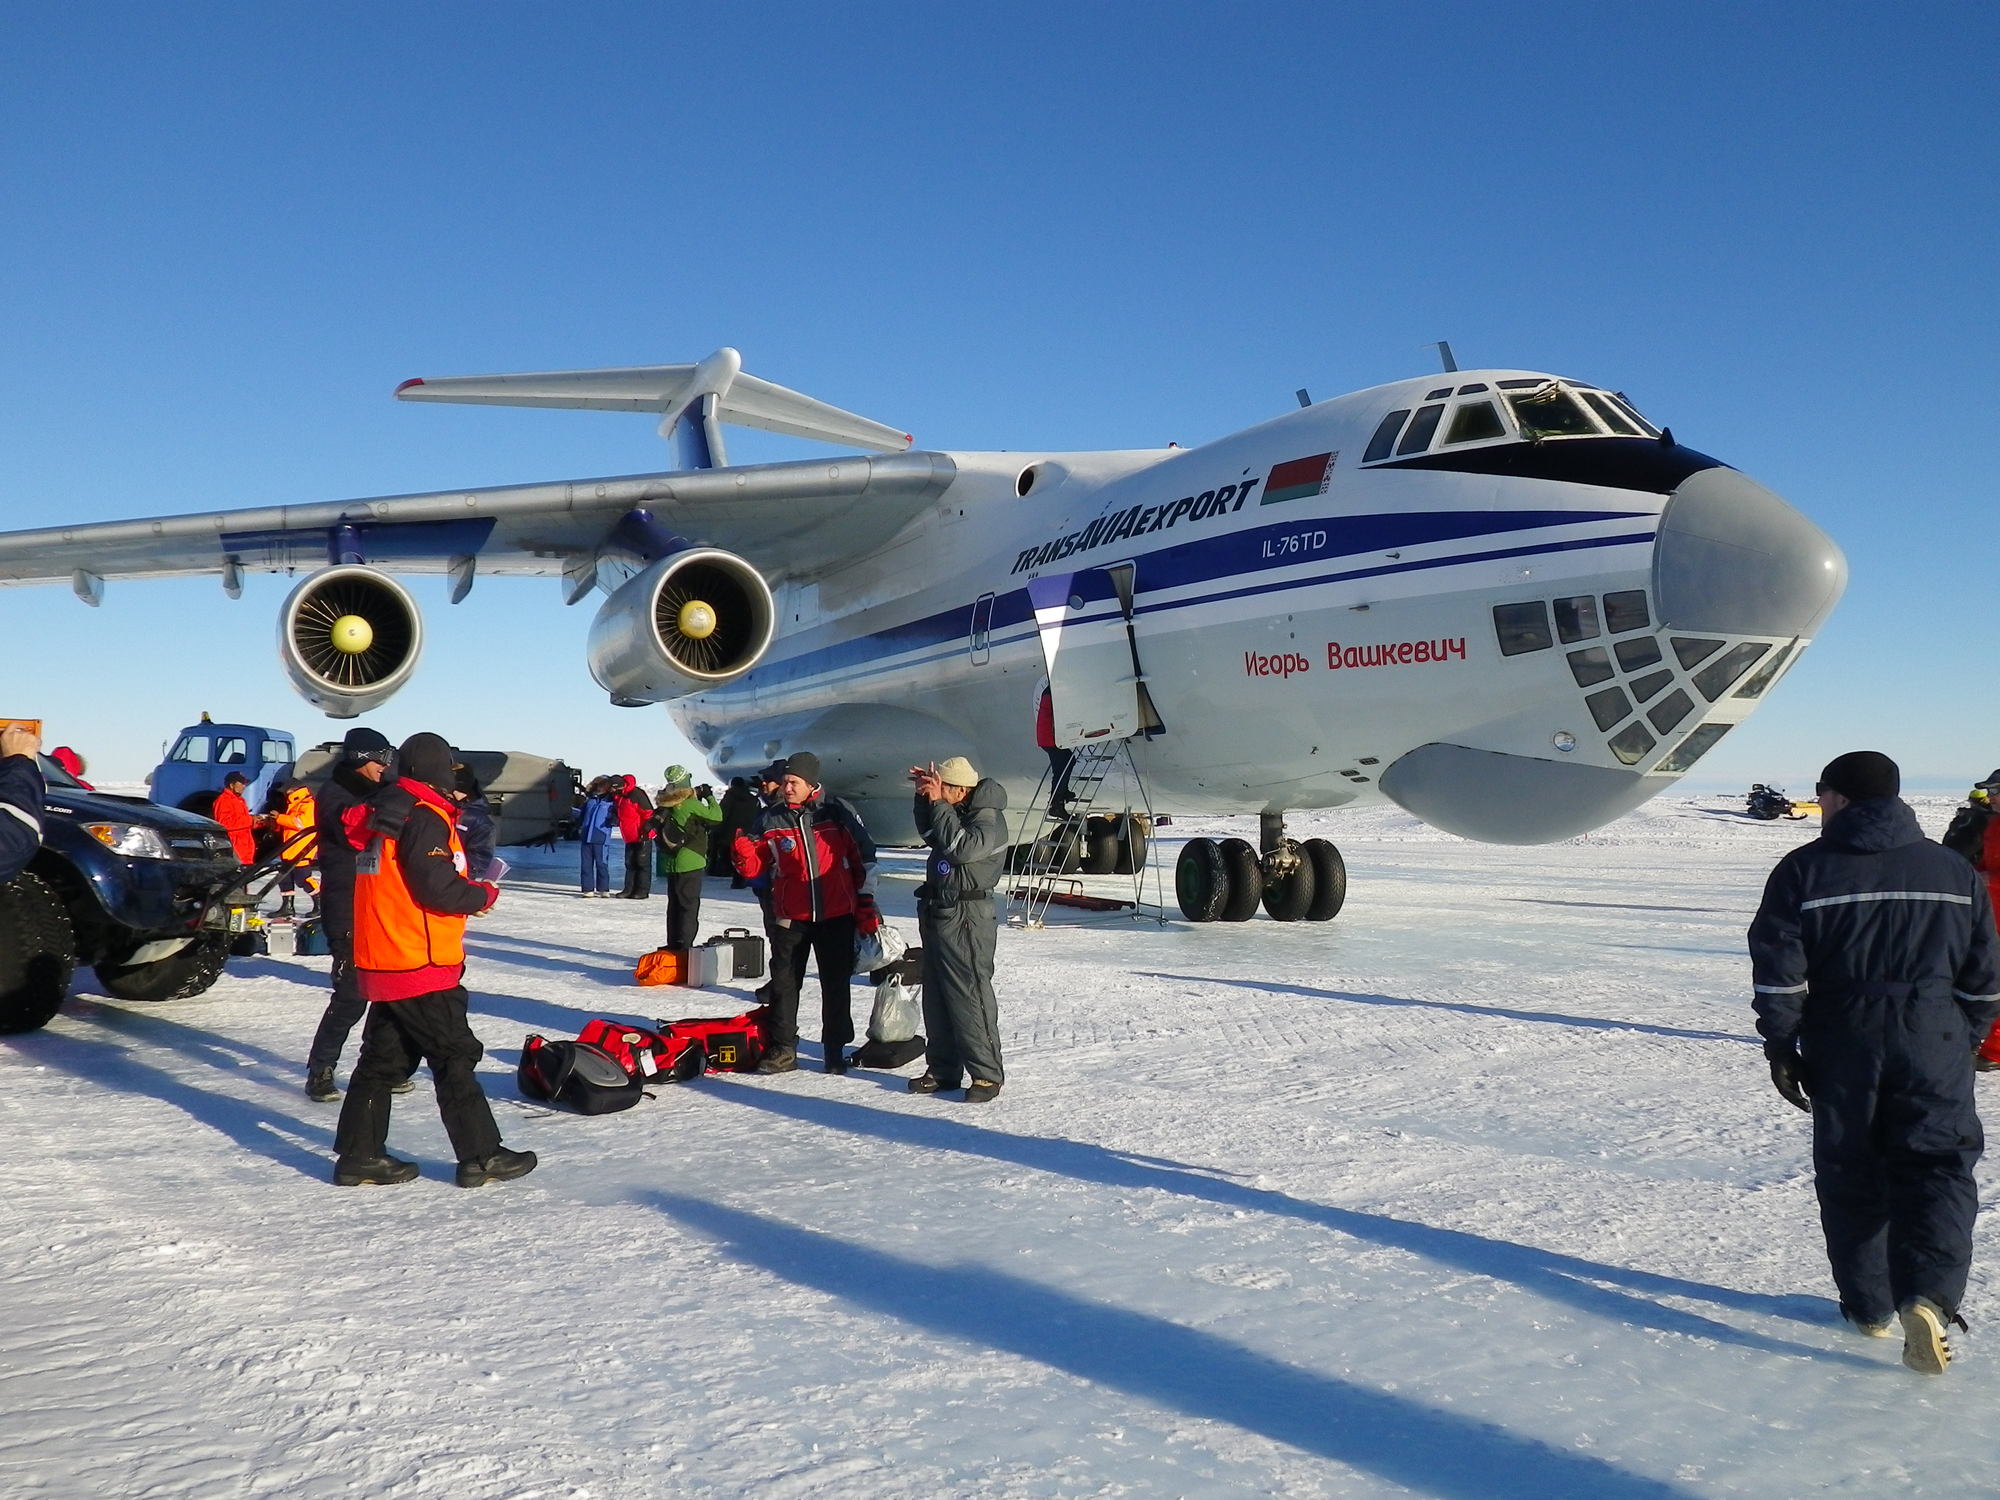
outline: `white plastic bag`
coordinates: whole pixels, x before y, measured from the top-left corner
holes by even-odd
[[[854,973],[864,975],[900,961],[908,945],[896,928],[884,921],[873,934],[860,937],[857,943]]]
[[[916,1037],[921,1021],[921,987],[907,984],[892,975],[877,985],[867,1036],[871,1041],[890,1044],[906,1042]]]

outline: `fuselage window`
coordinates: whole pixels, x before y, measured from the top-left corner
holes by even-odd
[[[1477,393],[1487,392],[1489,388],[1485,383],[1476,383],[1459,387],[1457,393],[1462,396]]]
[[[1610,687],[1588,696],[1585,701],[1599,730],[1607,730],[1632,714],[1632,705],[1621,688]]]
[[[1656,769],[1661,772],[1677,773],[1686,771],[1716,744],[1732,726],[1728,724],[1710,723],[1699,726],[1672,752],[1660,762]]]
[[[1525,436],[1534,438],[1600,435],[1600,430],[1585,410],[1569,392],[1552,383],[1532,392],[1508,397],[1516,418]]]
[[[1604,394],[1596,392],[1587,391],[1581,393],[1612,434],[1637,436],[1641,435],[1637,427],[1624,416]]]
[[[1659,662],[1662,658],[1662,653],[1656,638],[1645,636],[1619,641],[1615,648],[1620,666],[1626,673],[1633,673]]]
[[[1793,652],[1796,642],[1784,646],[1737,689],[1733,696],[1739,699],[1755,699],[1761,696],[1782,673]]]
[[[1528,603],[1499,605],[1492,610],[1501,654],[1509,656],[1550,648],[1553,643],[1546,604],[1538,601]]]
[[[1418,410],[1396,451],[1399,456],[1427,450],[1445,408],[1440,404],[1422,407]]]
[[[1431,401],[1447,399],[1453,394],[1452,388],[1447,387],[1426,392],[1425,401]]]
[[[1584,595],[1556,599],[1554,607],[1555,621],[1560,639],[1566,644],[1595,639],[1600,633],[1597,605],[1593,596]]]
[[[1364,454],[1363,462],[1373,462],[1387,457],[1391,454],[1396,437],[1409,414],[1410,408],[1393,410],[1384,417],[1372,437]]]
[[[1462,403],[1455,411],[1443,442],[1447,445],[1500,438],[1508,435],[1497,410],[1490,401]]]
[[[1771,648],[1765,643],[1744,643],[1733,648],[1694,674],[1694,684],[1710,702],[1718,699]]]
[[[1654,748],[1656,741],[1643,724],[1635,721],[1607,742],[1614,755],[1623,763],[1629,765],[1635,764]]]
[[[1603,598],[1605,623],[1611,634],[1619,634],[1650,627],[1650,619],[1644,590],[1631,590],[1607,594]]]
[[[1567,658],[1575,680],[1580,687],[1590,687],[1608,680],[1614,676],[1609,656],[1601,646],[1569,652]]]

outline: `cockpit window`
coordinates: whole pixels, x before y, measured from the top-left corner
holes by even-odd
[[[1610,399],[1639,427],[1643,434],[1649,437],[1657,438],[1661,435],[1659,429],[1645,419],[1622,393],[1613,393]]]
[[[1464,402],[1455,410],[1443,441],[1446,445],[1501,438],[1508,434],[1496,408],[1488,401]]]
[[[1641,435],[1638,428],[1601,392],[1585,391],[1580,394],[1613,434],[1637,436]]]
[[[1527,393],[1510,395],[1508,399],[1524,435],[1532,439],[1551,437],[1598,436],[1601,431],[1574,395],[1557,382],[1551,381]]]
[[[1363,462],[1373,462],[1388,457],[1392,451],[1396,437],[1409,414],[1408,408],[1390,411],[1382,420],[1371,439],[1364,454]]]
[[[1399,456],[1423,451],[1428,447],[1444,410],[1443,404],[1420,407],[1396,450]]]

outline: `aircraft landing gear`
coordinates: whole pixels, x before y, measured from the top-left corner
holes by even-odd
[[[1182,851],[1175,872],[1176,895],[1184,917],[1193,922],[1246,921],[1260,904],[1275,921],[1329,921],[1340,912],[1346,893],[1346,870],[1338,849],[1325,839],[1291,840],[1284,837],[1282,814],[1265,813],[1260,820],[1261,855],[1242,839],[1191,839]]]

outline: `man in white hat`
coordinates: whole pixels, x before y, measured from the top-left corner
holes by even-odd
[[[997,932],[992,892],[1003,871],[1007,846],[1004,789],[994,780],[980,778],[967,758],[958,755],[938,764],[911,768],[917,828],[929,848],[924,882],[917,891],[922,957],[923,1007],[927,1041],[927,1071],[909,1084],[910,1092],[924,1094],[956,1089],[969,1074],[964,1099],[971,1104],[995,1099],[1005,1081],[998,1032],[997,1002],[992,985]]]

